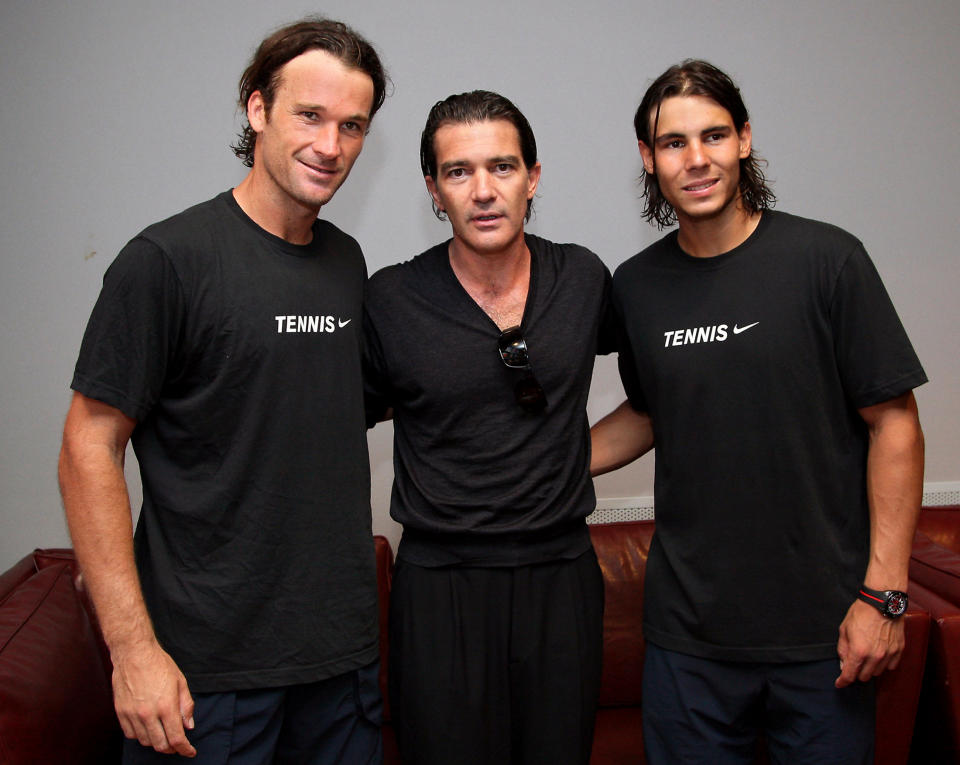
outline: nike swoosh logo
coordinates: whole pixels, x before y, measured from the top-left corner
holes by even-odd
[[[344,321],[338,318],[338,327],[341,328],[345,327],[345,326],[351,322],[351,318]]]
[[[736,323],[733,329],[733,333],[736,335],[741,333],[759,324],[759,322],[754,322],[754,323],[740,327]]]

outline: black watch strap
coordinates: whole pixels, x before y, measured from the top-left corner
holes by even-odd
[[[908,605],[908,597],[906,592],[895,590],[880,591],[871,589],[861,585],[858,595],[858,599],[862,600],[877,609],[880,613],[889,618],[894,619],[901,617],[906,612]]]

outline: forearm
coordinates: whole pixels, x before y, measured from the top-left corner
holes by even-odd
[[[924,444],[915,401],[911,393],[886,411],[882,417],[867,423],[870,427],[870,440],[867,465],[867,491],[870,510],[870,556],[864,582],[871,589],[907,589],[909,560],[914,533],[922,499]]]
[[[69,529],[86,588],[93,602],[106,641],[112,652],[119,647],[155,638],[143,599],[133,555],[131,510],[123,469],[123,451],[113,446],[86,440],[82,432],[65,435],[59,463],[59,480]]]
[[[621,405],[596,423],[591,429],[591,476],[597,476],[618,469],[640,457],[653,447],[654,441],[652,424],[648,415],[634,410],[628,401],[624,401]]]
[[[184,675],[158,643],[145,606],[134,561],[130,502],[123,470],[124,450],[136,423],[118,410],[76,393],[68,413],[59,465],[59,477],[67,520],[80,567],[113,662],[114,705],[124,735],[163,753],[178,753],[189,758],[197,754],[183,730],[193,728],[193,701]]]

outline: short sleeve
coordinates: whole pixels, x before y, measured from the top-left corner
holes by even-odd
[[[613,305],[612,294],[612,278],[608,268],[604,265],[603,270],[604,274],[600,321],[597,342],[597,355],[606,355],[617,351],[620,346],[619,340],[620,336],[619,325]]]
[[[619,372],[624,390],[631,405],[638,412],[648,412],[648,406],[637,371],[636,360],[631,348],[631,344],[627,338],[624,317],[615,297],[611,297],[611,312],[614,324],[613,329],[617,337],[618,363]]]
[[[364,309],[364,342],[363,365],[364,391],[367,427],[371,428],[383,418],[390,406],[388,383],[381,342],[373,320],[368,310]]]
[[[836,360],[847,397],[855,407],[862,408],[895,398],[926,382],[927,378],[886,290],[874,265],[862,246],[858,245],[847,258],[838,275],[830,304],[830,319],[835,345]]]
[[[83,339],[71,387],[79,393],[112,406],[138,421],[143,421],[158,398],[174,362],[184,322],[184,299],[182,287],[172,264],[159,247],[139,236],[127,244],[105,273],[101,292],[91,314]]]

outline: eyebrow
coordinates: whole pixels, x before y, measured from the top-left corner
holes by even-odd
[[[508,163],[517,165],[522,164],[521,158],[515,155],[504,155],[491,157],[484,160],[482,164],[493,164]],[[470,160],[462,159],[456,159],[441,163],[438,169],[439,172],[445,172],[454,168],[466,166],[473,164]]]
[[[731,126],[722,124],[720,125],[712,126],[699,131],[699,135],[703,135],[720,132],[731,132]],[[672,133],[665,133],[658,136],[654,139],[658,143],[667,140],[672,140],[678,138],[685,138],[686,134],[678,132],[674,132]]]
[[[294,112],[309,111],[325,115],[327,112],[327,108],[320,104],[305,103],[300,103],[294,104],[293,108]],[[358,113],[347,117],[346,116],[345,121],[365,122],[369,122],[369,114]]]

